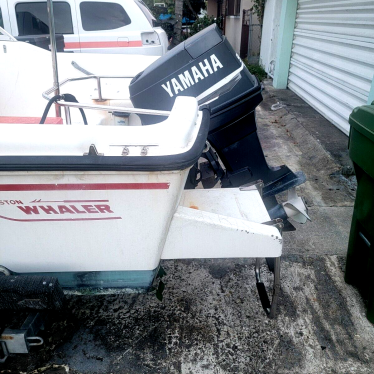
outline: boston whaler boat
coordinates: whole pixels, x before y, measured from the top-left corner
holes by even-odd
[[[257,136],[253,110],[261,100],[260,86],[243,66],[224,37],[220,35],[215,27],[210,27],[174,49],[161,59],[150,61],[141,74],[103,76],[89,73],[90,68],[100,67],[104,56],[75,56],[68,54],[59,56],[59,71],[52,39],[52,55],[54,59],[54,86],[42,94],[49,102],[40,123],[35,110],[40,108],[40,84],[24,87],[17,82],[24,98],[5,102],[6,92],[15,94],[14,79],[8,74],[26,51],[39,56],[35,60],[30,56],[22,66],[30,72],[35,68],[35,75],[26,74],[25,80],[45,81],[47,69],[42,68],[46,51],[15,41],[4,41],[2,52],[8,58],[6,66],[1,66],[3,89],[0,111],[2,135],[0,141],[0,268],[0,285],[0,309],[53,309],[61,306],[63,294],[61,289],[150,288],[158,271],[161,259],[212,258],[256,258],[256,282],[262,304],[268,316],[274,317],[280,285],[280,258],[282,251],[282,229],[289,216],[302,224],[309,218],[302,198],[296,196],[295,186],[305,180],[302,173],[295,174],[285,167],[271,169],[267,165]],[[4,354],[26,352],[36,339],[36,318],[31,319],[22,331],[5,330],[0,338]],[[267,258],[269,267],[275,273],[271,303],[260,275],[261,258]],[[106,62],[112,61],[112,74],[119,72],[126,60],[142,69],[135,56],[115,56],[105,55]],[[222,186],[231,188],[195,189],[198,174],[210,174],[208,188],[221,179]],[[289,189],[289,202],[277,204],[275,194]],[[79,76],[59,82],[57,73],[69,74],[81,70]],[[201,156],[208,161],[204,173],[196,170]],[[56,117],[46,117],[52,104],[56,104]],[[241,96],[237,93],[245,86],[250,91]],[[22,345],[11,345],[15,335]],[[235,155],[229,150],[239,147],[240,153]],[[241,146],[248,159],[242,161]],[[223,101],[231,92],[236,97]],[[64,107],[64,120],[59,114]],[[249,120],[249,130],[244,124]]]

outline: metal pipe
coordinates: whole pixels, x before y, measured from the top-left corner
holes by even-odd
[[[71,123],[71,121],[70,108],[66,106],[67,107],[64,107],[65,114],[66,124],[70,125]]]
[[[68,78],[60,82],[59,87],[61,87],[67,83],[72,82],[84,80],[95,79],[98,81],[100,79],[131,79],[135,77],[131,76],[115,76],[95,75],[92,75],[88,76],[72,78]],[[50,98],[49,95],[55,91],[55,85],[42,93],[43,98],[47,100],[51,99]],[[98,84],[98,86],[101,90],[101,85]]]
[[[261,264],[261,260],[260,258],[256,258],[255,267],[255,271],[256,281],[257,283],[261,283],[262,282],[261,278],[260,269]]]
[[[47,9],[49,21],[49,26],[50,42],[52,58],[53,77],[54,81],[55,95],[59,95],[60,93],[58,76],[57,55],[56,47],[55,30],[54,18],[53,5],[53,0],[47,0]],[[56,103],[55,105],[56,117],[61,117],[61,110],[60,106]]]
[[[58,104],[63,107],[68,107],[88,109],[98,110],[110,112],[116,111],[114,112],[129,113],[140,114],[162,116],[168,117],[171,112],[169,111],[161,111],[145,109],[133,108],[118,107],[110,106],[99,105],[79,103],[67,102],[62,101],[58,101]]]
[[[130,108],[119,107],[100,105],[80,103],[76,103],[60,101],[57,101],[58,106],[68,108],[68,107],[99,110],[110,112],[117,111],[115,112],[127,113],[142,114],[151,115],[155,115],[168,117],[171,112],[169,111],[162,111],[146,109]],[[101,92],[101,88],[100,79],[107,79],[112,78],[117,79],[121,78],[128,79],[134,77],[128,76],[109,76],[93,75],[89,76],[80,77],[72,78],[68,78],[60,82],[59,88],[67,83],[77,81],[87,80],[92,79],[96,79],[97,81],[99,92],[99,98],[102,98]],[[55,87],[52,87],[42,93],[43,98],[47,100],[51,100],[49,95],[55,91]],[[66,123],[70,123],[71,119],[66,118]]]
[[[97,77],[97,81],[98,95],[99,101],[103,101],[102,97],[101,86],[101,82],[100,77]]]
[[[280,289],[280,264],[281,260],[278,256],[276,259],[275,257],[274,275],[273,294],[272,299],[271,310],[270,308],[269,318],[273,318],[275,317],[278,301]]]

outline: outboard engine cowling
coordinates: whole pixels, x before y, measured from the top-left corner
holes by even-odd
[[[180,44],[155,62],[133,79],[129,87],[131,101],[135,107],[157,108],[159,110],[170,110],[177,96],[192,96],[198,99],[199,104],[203,104],[219,94],[225,87],[235,84],[239,78],[244,65],[227,40],[214,24]],[[143,116],[142,121],[144,125],[162,121],[162,117]],[[250,76],[247,85],[251,88],[259,85],[254,77]]]
[[[157,60],[134,78],[129,87],[130,97],[134,107],[150,109],[170,110],[177,96],[193,96],[197,98],[200,105],[208,103],[211,109],[211,120],[208,139],[224,165],[225,171],[219,172],[220,165],[212,150],[205,158],[209,161],[210,170],[202,169],[202,176],[204,185],[204,174],[213,176],[213,185],[218,174],[223,187],[236,187],[259,180],[264,182],[264,197],[274,195],[304,182],[305,178],[302,172],[295,174],[286,166],[272,168],[267,165],[257,133],[254,110],[262,100],[260,83],[247,69],[226,38],[214,24],[188,39]],[[163,117],[154,118],[142,115],[141,120],[144,125],[161,121]]]

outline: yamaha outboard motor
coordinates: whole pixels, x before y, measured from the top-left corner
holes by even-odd
[[[211,120],[208,141],[213,149],[209,148],[202,156],[208,161],[200,164],[200,170],[193,169],[185,188],[194,188],[197,183],[197,174],[200,173],[200,178],[205,188],[213,187],[219,179],[223,187],[239,187],[259,180],[263,182],[263,197],[269,211],[277,213],[270,214],[271,218],[281,217],[275,195],[305,182],[305,175],[301,172],[294,173],[286,166],[272,167],[268,166],[258,137],[254,111],[262,100],[261,86],[256,77],[252,76],[226,38],[221,33],[217,25],[213,24],[180,44],[148,67],[134,78],[129,87],[130,97],[134,107],[150,109],[170,110],[177,96],[195,96],[200,105],[209,103],[211,110]],[[165,118],[141,115],[142,125],[160,122]],[[217,154],[223,165],[222,170]]]

